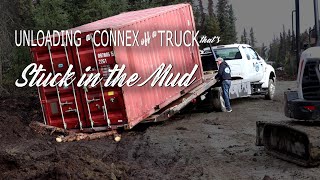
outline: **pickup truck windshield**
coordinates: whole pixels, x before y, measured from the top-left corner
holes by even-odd
[[[238,48],[222,48],[220,49],[215,49],[214,52],[217,58],[220,57],[224,59],[225,60],[231,60],[242,59],[242,56]]]

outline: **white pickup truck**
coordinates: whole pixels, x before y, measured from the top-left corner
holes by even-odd
[[[270,65],[266,63],[264,59],[249,45],[243,44],[231,44],[229,45],[224,45],[204,48],[201,52],[203,67],[206,70],[214,69],[218,67],[215,62],[212,62],[212,59],[216,59],[219,57],[223,58],[228,64],[230,66],[231,70],[232,81],[230,89],[230,98],[233,99],[243,97],[247,97],[253,95],[265,95],[265,98],[270,100],[274,98],[276,76],[274,68]],[[218,91],[218,99],[216,103],[216,107],[223,110],[223,99],[220,94],[221,94],[221,88],[217,87]]]

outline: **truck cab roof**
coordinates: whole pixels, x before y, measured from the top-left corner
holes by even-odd
[[[237,48],[241,46],[244,47],[251,47],[250,45],[246,44],[227,44],[229,45],[225,45],[213,46],[212,49],[216,49],[227,48]],[[207,52],[210,51],[210,47],[207,47],[203,49],[205,51],[203,52]]]
[[[303,51],[303,52],[301,56],[303,58],[308,58],[319,59],[320,55],[320,48],[318,45],[317,47],[313,47],[306,49],[308,50]]]

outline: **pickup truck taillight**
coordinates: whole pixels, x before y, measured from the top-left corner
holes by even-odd
[[[315,111],[316,110],[316,106],[304,106],[304,110],[305,109],[309,111]]]

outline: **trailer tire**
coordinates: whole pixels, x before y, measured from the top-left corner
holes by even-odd
[[[266,95],[265,94],[265,99],[269,100],[273,100],[275,93],[275,84],[273,79],[269,79],[269,83]]]
[[[220,111],[225,112],[226,110],[225,104],[222,94],[222,88],[220,87],[216,87],[212,89],[213,98],[212,101],[213,110],[215,111],[222,112]]]

